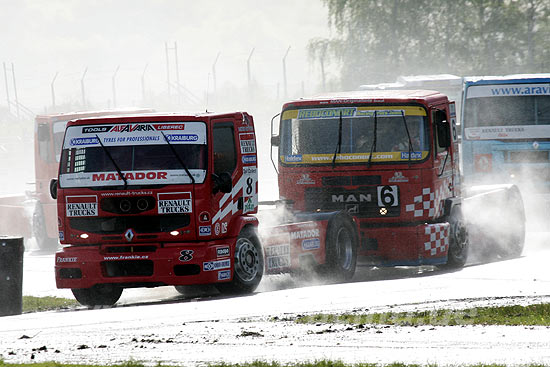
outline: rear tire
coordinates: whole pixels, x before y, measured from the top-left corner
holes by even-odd
[[[32,223],[32,227],[33,235],[40,250],[51,252],[55,252],[58,247],[59,243],[57,238],[52,238],[48,237],[45,218],[43,209],[41,204],[38,202],[33,213]]]
[[[350,280],[354,276],[357,259],[357,237],[356,230],[351,219],[339,214],[330,220],[328,226],[325,244],[326,248],[326,261],[321,271],[330,279],[340,281]]]
[[[122,293],[123,288],[111,285],[96,285],[90,288],[76,289],[71,289],[74,296],[76,300],[80,303],[85,306],[111,306],[115,304],[119,299]]]
[[[221,294],[244,294],[253,292],[259,284],[262,278],[264,271],[264,259],[261,245],[254,231],[250,228],[244,228],[239,235],[236,242],[233,263],[233,278],[230,282],[214,284]]]
[[[450,232],[448,256],[447,264],[443,267],[450,268],[460,268],[464,266],[468,258],[469,247],[470,247],[468,234],[465,222],[462,213],[461,206],[456,205],[451,209],[451,213],[449,218],[450,228]]]
[[[504,223],[501,222],[500,226],[504,231],[502,239],[497,246],[496,250],[501,257],[508,258],[519,257],[523,251],[525,240],[525,233],[526,223],[524,205],[521,194],[518,188],[515,186],[509,190],[508,189],[506,204],[504,209],[508,210],[510,214],[499,220],[504,220]]]

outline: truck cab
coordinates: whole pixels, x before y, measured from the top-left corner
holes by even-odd
[[[58,288],[71,288],[78,301],[85,305],[112,304],[118,300],[123,288],[144,286],[214,284],[223,292],[251,292],[257,286],[263,273],[262,250],[255,234],[257,220],[253,215],[257,210],[257,161],[253,117],[244,112],[223,114],[156,114],[116,117],[103,117],[73,120],[68,123],[62,147],[58,179],[51,192],[57,199],[59,236],[63,249],[56,254],[56,281]]]

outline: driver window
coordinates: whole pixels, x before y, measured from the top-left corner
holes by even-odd
[[[214,172],[217,176],[224,172],[232,174],[235,169],[237,164],[236,159],[237,158],[236,154],[233,123],[228,122],[226,123],[219,123],[214,125],[213,132],[213,158]]]

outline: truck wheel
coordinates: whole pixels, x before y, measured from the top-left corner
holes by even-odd
[[[215,284],[216,288],[223,294],[241,294],[253,292],[259,284],[263,275],[264,269],[264,260],[261,245],[256,235],[253,230],[246,228],[242,230],[237,239],[235,247],[235,253],[233,261],[234,265],[233,270],[233,277],[232,281],[225,283],[219,283]]]
[[[331,219],[328,226],[326,240],[326,262],[322,268],[322,272],[326,274],[329,278],[340,281],[349,280],[354,276],[357,259],[357,238],[356,231],[351,220],[340,215]]]
[[[71,289],[74,296],[77,301],[81,304],[85,306],[110,306],[115,304],[119,299],[122,293],[123,288],[115,286],[109,285],[96,285],[90,288],[76,289]]]
[[[52,238],[48,237],[44,212],[40,203],[38,203],[35,208],[33,213],[32,224],[33,235],[40,250],[47,251],[55,251],[58,246],[58,242],[57,238]]]
[[[465,223],[460,206],[455,205],[451,210],[451,214],[449,218],[450,228],[450,235],[448,255],[448,260],[445,267],[450,268],[460,268],[464,266],[468,258],[469,244],[469,239]]]

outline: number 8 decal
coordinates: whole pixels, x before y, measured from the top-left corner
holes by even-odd
[[[248,177],[246,181],[246,185],[247,185],[246,189],[246,193],[247,195],[251,195],[253,192],[253,186],[254,181],[252,177]]]
[[[396,206],[399,204],[398,195],[398,186],[393,185],[391,186],[378,186],[377,188],[378,196],[377,194],[378,200],[378,206],[384,207],[391,206]]]

